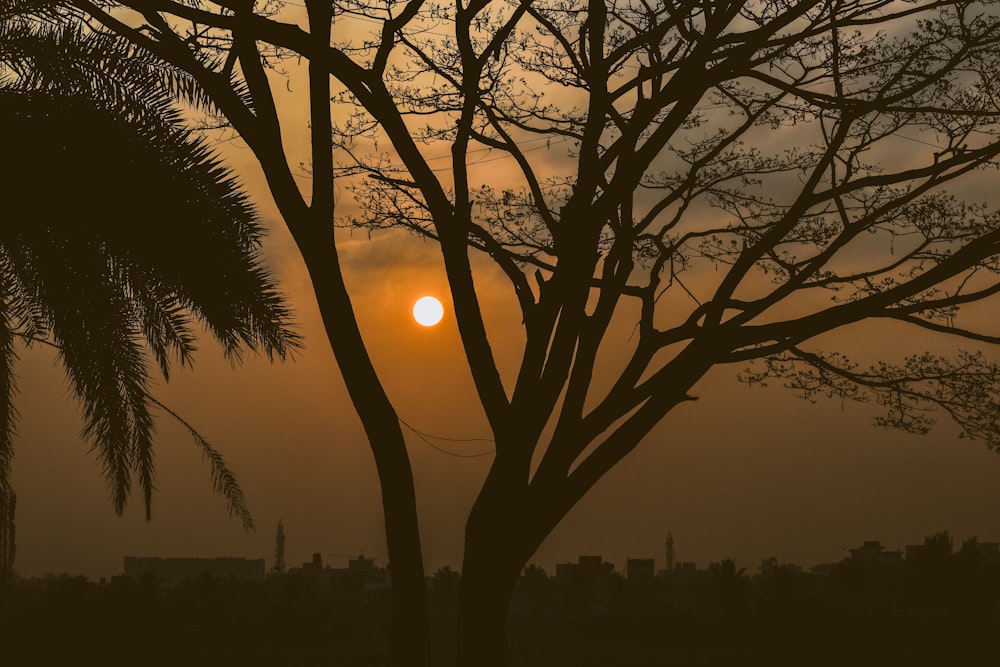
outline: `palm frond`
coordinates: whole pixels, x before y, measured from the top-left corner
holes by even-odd
[[[16,338],[5,312],[0,314],[0,492],[8,490],[11,484],[10,479],[14,454],[13,446],[18,416],[14,400],[17,390],[16,376],[13,369],[18,356],[15,344]],[[5,294],[4,305],[8,301]]]
[[[15,296],[2,314],[14,334],[47,335],[58,348],[71,388],[83,407],[84,432],[101,462],[116,511],[123,512],[134,484],[140,486],[148,518],[156,479],[150,390],[152,361],[168,380],[171,364],[190,365],[197,344],[192,322],[200,321],[235,362],[247,350],[285,359],[301,342],[290,326],[291,314],[259,256],[261,229],[255,210],[233,176],[201,139],[180,123],[181,113],[173,100],[196,93],[190,83],[167,72],[142,50],[109,36],[90,33],[77,24],[34,25],[27,21],[0,21],[0,62],[11,75],[0,80],[0,123],[7,131],[6,157],[18,166],[0,184],[0,197],[16,212],[0,228],[0,278]],[[232,513],[251,525],[242,493],[218,452],[185,423],[200,443],[212,467],[213,486],[226,497]],[[13,410],[11,366],[15,358],[0,339],[0,436],[4,428],[3,409]],[[9,466],[9,446],[0,438],[0,464]],[[0,0],[0,20],[7,1]]]
[[[227,500],[230,516],[239,518],[245,530],[250,531],[254,530],[255,524],[249,511],[245,496],[234,475],[227,466],[221,453],[216,449],[189,423],[171,409],[155,398],[151,398],[152,403],[175,419],[184,426],[200,448],[210,467],[213,489]]]
[[[26,21],[37,21],[42,20],[52,22],[59,22],[67,19],[67,2],[63,0],[0,0],[0,24],[22,23]]]
[[[139,484],[148,500],[152,493],[152,437],[154,426],[148,403],[150,377],[147,351],[130,303],[114,280],[107,261],[98,248],[70,247],[60,239],[53,239],[51,245],[37,244],[39,251],[34,258],[39,279],[34,286],[34,294],[51,324],[53,342],[57,345],[72,390],[82,404],[84,416],[83,436],[93,444],[104,469],[116,511],[123,512],[131,491],[133,471],[139,475]]]

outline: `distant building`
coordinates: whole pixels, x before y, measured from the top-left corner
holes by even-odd
[[[311,561],[303,563],[300,569],[305,570],[321,570],[324,568],[322,560],[322,554],[318,552],[313,553]]]
[[[561,592],[565,604],[572,614],[595,615],[606,615],[609,611],[610,594],[616,580],[613,563],[604,562],[601,556],[579,556],[576,563],[556,564],[556,586]]]
[[[885,551],[879,541],[865,541],[861,547],[849,550],[851,562],[862,565],[869,568],[888,568],[901,566],[903,561],[903,553],[900,551]],[[907,556],[909,556],[909,546],[908,548]]]
[[[350,558],[348,561],[348,570],[351,574],[364,577],[373,576],[377,573],[378,569],[375,564],[374,558],[367,557],[360,555],[356,558]]]
[[[375,559],[361,555],[357,557],[348,557],[347,568],[334,568],[325,563],[322,552],[314,552],[310,561],[304,562],[298,567],[289,567],[282,573],[272,571],[268,577],[268,585],[275,590],[292,589],[307,590],[322,596],[334,596],[346,603],[385,606],[390,605],[391,591],[391,575],[388,568],[376,565]],[[339,557],[338,553],[328,555]]]
[[[758,571],[757,580],[766,585],[772,583],[776,577],[788,575],[795,576],[799,575],[803,573],[802,567],[796,564],[786,563],[787,564],[780,563],[776,557],[773,556],[766,559],[762,559]]]
[[[676,611],[688,611],[697,607],[702,597],[702,588],[708,572],[698,569],[696,561],[675,561],[672,569],[661,570],[656,574],[661,585],[665,586],[666,597],[670,606]]]
[[[604,562],[601,556],[594,556],[584,555],[578,557],[578,563],[572,563],[556,564],[556,580],[564,580],[575,578],[590,581],[595,581],[609,578],[613,575],[614,567],[612,563]]]
[[[654,559],[628,558],[626,565],[626,577],[629,582],[645,582],[652,581],[655,577],[655,568]]]
[[[257,582],[264,582],[265,574],[264,559],[251,559],[235,557],[198,558],[126,557],[124,559],[124,574],[136,580],[151,574],[165,586],[175,586],[185,580],[207,576],[218,579]]]

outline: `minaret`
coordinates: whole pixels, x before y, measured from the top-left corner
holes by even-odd
[[[666,568],[668,572],[672,571],[674,567],[675,558],[674,541],[671,533],[669,531],[666,540]]]
[[[284,573],[285,569],[285,560],[284,556],[285,544],[285,536],[282,522],[279,518],[277,529],[275,543],[275,558],[274,571],[277,573]]]
[[[0,488],[0,585],[12,582],[14,573],[15,541],[15,525],[14,521],[16,500],[16,494],[10,488]]]

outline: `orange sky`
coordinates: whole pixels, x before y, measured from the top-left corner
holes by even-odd
[[[16,568],[25,577],[63,571],[99,576],[120,573],[123,556],[245,556],[272,559],[277,519],[284,521],[288,564],[299,564],[318,551],[335,566],[362,551],[384,562],[385,548],[375,473],[362,432],[340,380],[295,249],[280,224],[247,151],[237,141],[222,146],[253,194],[271,231],[265,253],[291,298],[307,345],[295,362],[273,365],[258,359],[232,370],[212,343],[204,342],[194,370],[179,371],[155,395],[199,429],[225,455],[247,495],[259,529],[248,535],[226,514],[224,502],[211,493],[208,470],[187,434],[166,416],[158,422],[158,488],[151,522],[145,523],[138,501],[120,518],[114,516],[98,463],[78,437],[81,424],[51,350],[37,347],[25,353],[19,368],[21,420],[13,480],[18,496]],[[870,408],[829,402],[807,404],[776,385],[763,390],[736,383],[736,369],[717,369],[696,388],[700,400],[680,406],[570,514],[533,559],[548,569],[581,553],[600,554],[622,567],[626,557],[655,557],[663,568],[664,537],[672,530],[679,560],[702,563],[731,556],[750,572],[766,556],[807,565],[838,560],[864,540],[877,539],[893,549],[947,528],[957,537],[1000,542],[1000,458],[981,444],[957,439],[957,429],[945,422],[924,438],[874,428]],[[417,429],[449,438],[489,436],[462,356],[436,246],[398,232],[367,235],[341,236],[345,271],[373,358],[401,417]],[[409,433],[428,573],[443,565],[460,566],[464,516],[491,459],[448,457]],[[521,318],[504,282],[481,265],[481,301],[502,371],[516,366]],[[303,84],[295,75],[277,85],[293,157],[305,138]],[[873,357],[900,346],[896,333],[868,325],[843,334],[854,349]],[[438,327],[422,328],[410,316],[411,303],[426,293],[445,301],[446,317]],[[488,443],[438,443],[455,452],[482,452]],[[494,162],[486,168],[491,180],[503,179],[503,164]],[[630,328],[623,323],[615,335],[624,350]],[[610,366],[616,361],[614,348],[606,356]]]
[[[237,555],[272,559],[276,520],[284,520],[289,564],[306,561],[312,553],[385,557],[376,480],[361,429],[348,402],[286,236],[276,230],[268,240],[268,252],[292,297],[308,344],[296,362],[272,365],[258,359],[231,370],[212,344],[205,343],[193,371],[181,371],[156,394],[200,429],[226,456],[248,496],[259,530],[246,535],[211,493],[207,469],[187,435],[167,418],[160,420],[158,489],[152,522],[144,523],[138,502],[121,519],[114,516],[97,463],[78,438],[79,420],[49,350],[36,348],[20,364],[22,420],[13,482],[18,493],[17,568],[24,576],[66,571],[101,577],[120,572],[122,555],[205,556]],[[730,369],[719,369],[702,383],[699,402],[684,404],[655,430],[651,437],[580,504],[541,549],[535,560],[547,568],[583,553],[598,553],[622,566],[626,557],[656,557],[661,568],[666,530],[673,531],[679,559],[703,563],[731,556],[750,570],[767,556],[808,565],[843,558],[843,549],[874,538],[890,546],[916,542],[932,532],[948,528],[959,538],[1000,539],[995,508],[1000,500],[1000,458],[977,442],[961,441],[947,422],[924,438],[876,429],[865,407],[824,402],[811,406],[778,387],[759,389],[737,384]],[[439,327],[423,328],[413,322],[408,309],[422,293],[443,294],[434,245],[392,233],[370,242],[361,236],[346,243],[358,312],[380,371],[402,418],[420,430],[448,437],[487,437],[449,313]],[[490,458],[448,457],[410,436],[428,569],[460,565],[462,521]],[[494,323],[511,310],[498,289],[485,289],[484,307]],[[488,444],[441,442],[454,452],[482,451]],[[877,345],[894,343],[870,330],[857,335]],[[500,359],[514,359],[501,334],[495,337]]]

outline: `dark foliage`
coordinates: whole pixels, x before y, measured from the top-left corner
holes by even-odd
[[[0,113],[6,169],[0,187],[4,211],[0,232],[0,358],[0,394],[4,398],[0,431],[0,483],[7,486],[13,449],[16,340],[49,342],[57,347],[72,389],[83,405],[86,437],[92,442],[108,478],[116,511],[123,511],[136,477],[149,516],[154,482],[153,409],[160,404],[149,395],[154,364],[166,380],[171,364],[191,365],[199,327],[205,327],[235,362],[248,350],[285,358],[298,341],[289,328],[290,314],[259,256],[261,230],[253,208],[231,174],[200,138],[182,124],[170,77],[149,55],[121,40],[85,32],[78,23],[36,23],[37,3],[2,3],[0,13]],[[242,494],[217,451],[195,434],[210,463],[214,484],[247,527],[253,526]]]

